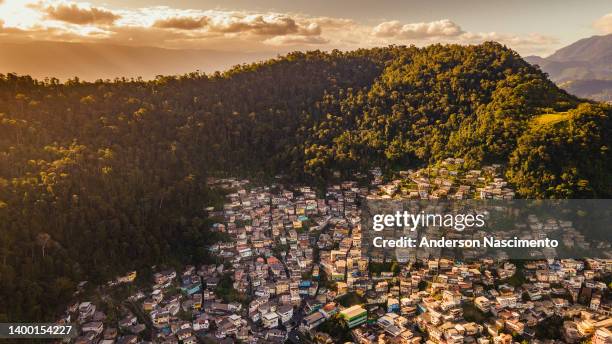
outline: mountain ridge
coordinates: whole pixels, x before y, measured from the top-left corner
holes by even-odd
[[[558,50],[551,55],[545,58],[537,56],[527,56],[523,58],[530,63],[538,66],[549,75],[551,79],[565,89],[581,97],[602,101],[612,101],[612,88],[607,81],[612,80],[612,34],[598,36],[594,36],[582,39]]]
[[[571,44],[556,51],[545,59],[555,61],[586,61],[588,62],[612,55],[612,34],[606,35],[597,35],[581,39]]]

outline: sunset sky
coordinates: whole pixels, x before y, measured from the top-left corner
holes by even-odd
[[[470,44],[490,40],[495,40],[506,44],[524,55],[536,54],[544,56],[565,45],[582,38],[598,34],[612,33],[612,0],[571,1],[567,0],[515,1],[477,0],[471,1],[441,0],[419,1],[380,0],[376,1],[268,0],[259,1],[245,0],[187,0],[179,1],[157,0],[92,0],[88,2],[60,0],[0,0],[0,42],[55,41],[84,42],[101,42],[127,45],[251,52],[283,52],[300,49],[347,49],[395,44],[414,44],[418,46],[439,42]]]

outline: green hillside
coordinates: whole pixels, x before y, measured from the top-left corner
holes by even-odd
[[[569,117],[567,112],[562,112],[558,113],[549,113],[535,116],[532,120],[533,124],[538,126],[549,125],[553,125],[567,120],[571,117]]]
[[[449,157],[465,157],[467,167],[496,162],[507,166],[509,179],[524,197],[611,197],[610,105],[582,102],[556,87],[541,71],[522,60],[516,53],[494,42],[473,46],[386,47],[348,52],[297,52],[262,63],[239,66],[225,72],[208,75],[196,73],[175,77],[160,77],[153,81],[119,80],[84,83],[74,79],[61,85],[56,79],[38,81],[26,76],[6,75],[0,76],[0,321],[50,320],[70,297],[78,280],[105,282],[122,271],[164,263],[204,261],[208,258],[204,247],[216,238],[209,236],[203,207],[215,201],[218,195],[206,188],[206,177],[212,174],[241,175],[264,178],[282,173],[298,183],[324,184],[337,170],[346,177],[376,165],[386,169],[418,167]],[[566,111],[570,117],[563,126],[530,125],[534,122],[547,122]]]

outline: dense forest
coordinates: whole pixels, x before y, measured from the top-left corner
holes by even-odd
[[[218,195],[206,188],[206,176],[219,174],[264,177],[281,173],[295,181],[322,185],[335,171],[347,176],[375,165],[388,170],[421,166],[452,156],[465,158],[468,166],[499,162],[507,167],[507,176],[524,198],[603,198],[612,196],[610,106],[577,99],[556,87],[544,73],[522,60],[515,52],[494,42],[475,46],[435,45],[424,48],[393,46],[368,50],[296,53],[210,75],[195,73],[175,77],[161,76],[152,81],[132,80],[81,82],[77,78],[61,83],[54,79],[39,81],[26,76],[0,75],[0,321],[52,320],[74,291],[79,280],[104,282],[129,269],[176,261],[191,262],[206,259],[205,245],[214,239],[206,231],[208,224],[203,208],[217,201]]]

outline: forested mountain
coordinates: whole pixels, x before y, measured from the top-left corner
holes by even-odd
[[[612,34],[601,36],[595,36],[580,40],[560,49],[550,56],[545,58],[530,56],[525,58],[528,62],[539,65],[544,72],[548,73],[551,79],[564,89],[576,95],[602,101],[612,101]]]
[[[465,157],[467,166],[498,162],[506,165],[509,179],[524,197],[608,197],[612,194],[610,156],[610,106],[584,102],[559,89],[538,69],[523,61],[516,53],[494,42],[475,46],[388,47],[348,52],[321,52],[295,53],[265,62],[241,66],[210,75],[195,73],[177,77],[160,77],[153,81],[116,80],[85,83],[74,80],[62,84],[53,79],[43,82],[24,76],[2,75],[0,85],[0,320],[49,320],[69,298],[79,280],[103,282],[126,270],[175,261],[190,262],[206,259],[205,245],[216,238],[209,236],[204,208],[218,197],[205,187],[207,174],[236,174],[263,177],[281,173],[298,182],[324,184],[336,170],[345,175],[376,165],[388,170],[421,166],[450,156]]]

